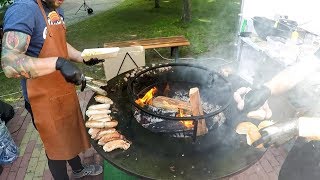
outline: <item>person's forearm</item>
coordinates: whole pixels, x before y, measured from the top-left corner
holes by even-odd
[[[36,58],[25,55],[25,53],[29,44],[30,38],[27,34],[25,34],[18,32],[6,32],[3,37],[1,62],[2,68],[5,74],[9,78],[17,78],[22,77],[29,78],[33,78],[51,73],[55,71],[55,66],[57,57],[45,58]]]
[[[83,62],[83,58],[81,56],[81,52],[77,50],[68,43],[67,42],[67,47],[68,53],[70,60],[74,61],[75,62],[81,62],[81,63]]]
[[[299,127],[299,136],[303,137],[316,139],[320,139],[320,118],[312,117],[301,117],[298,119]]]
[[[300,62],[296,64],[293,66],[287,68],[278,74],[270,81],[264,84],[271,90],[271,95],[277,95],[287,91],[288,90],[294,87],[295,85],[303,80],[311,73],[319,70],[320,64],[320,60],[316,59],[313,58],[315,57],[311,57],[307,59],[304,59]]]

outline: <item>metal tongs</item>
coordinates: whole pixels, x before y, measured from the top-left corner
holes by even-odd
[[[102,95],[106,96],[107,94],[107,92],[103,89],[100,87],[108,85],[107,84],[107,82],[102,80],[98,80],[91,77],[85,76],[85,81],[89,83],[93,83],[91,84],[86,84],[86,86],[95,92],[101,95]]]

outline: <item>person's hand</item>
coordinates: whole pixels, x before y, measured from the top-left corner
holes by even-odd
[[[264,90],[256,89],[252,90],[251,88],[247,87],[241,87],[235,92],[234,93],[234,100],[236,101],[238,110],[239,110],[244,113],[246,113],[248,118],[251,118],[261,120],[268,119],[272,116],[272,112],[270,108],[269,107],[267,100],[269,96],[270,95],[261,95],[261,91],[265,91]],[[246,109],[243,108],[246,106]]]
[[[84,64],[89,65],[87,66],[92,66],[105,61],[103,60],[105,59],[92,58],[87,61],[83,60]]]
[[[244,106],[242,110],[244,112],[248,113],[248,112],[256,110],[263,106],[271,95],[271,91],[268,87],[264,86],[262,86],[258,89],[254,89],[245,94],[244,99]]]
[[[59,57],[56,62],[56,70],[60,70],[61,74],[63,75],[67,82],[69,82],[78,85],[82,85],[81,90],[82,91],[83,91],[86,85],[86,80],[84,75],[77,66],[73,64],[69,61],[63,58]]]
[[[299,126],[298,119],[293,119],[295,120],[291,120],[284,122],[279,122],[273,125],[267,127],[260,130],[261,138],[256,141],[252,144],[255,148],[256,147],[261,144],[266,148],[272,145],[278,146],[288,141],[297,136],[298,136],[299,132]]]

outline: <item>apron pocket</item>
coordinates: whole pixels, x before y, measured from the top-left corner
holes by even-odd
[[[55,97],[50,98],[51,112],[51,116],[53,120],[56,127],[62,127],[65,125],[69,124],[72,119],[77,115],[77,109],[75,101],[74,95],[72,92],[67,94]]]

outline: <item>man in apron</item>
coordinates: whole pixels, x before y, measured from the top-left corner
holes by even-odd
[[[25,106],[32,116],[32,120],[41,137],[47,155],[49,168],[55,180],[63,180],[68,178],[66,163],[67,161],[72,168],[74,178],[79,178],[88,175],[97,175],[102,173],[102,167],[99,165],[82,165],[78,154],[85,151],[90,147],[78,99],[76,92],[75,85],[85,84],[84,74],[69,60],[77,62],[84,62],[81,57],[81,53],[66,42],[66,28],[63,19],[63,13],[60,7],[64,0],[20,0],[15,2],[7,9],[4,19],[4,32],[2,54],[2,68],[6,76],[10,78],[22,78],[21,83],[25,100]],[[102,61],[97,59],[92,59],[84,64],[94,65]]]
[[[300,107],[297,107],[304,111],[303,116],[279,122],[273,125],[260,130],[261,138],[251,145],[256,146],[263,144],[265,148],[274,145],[278,146],[292,139],[294,139],[295,143],[287,156],[279,174],[279,180],[296,180],[305,179],[307,180],[320,179],[320,95],[320,61],[319,56],[311,56],[300,60],[302,61],[286,69],[277,75],[270,81],[259,88],[249,91],[244,97],[244,104],[243,111],[245,113],[259,109],[267,100],[272,95],[278,95],[287,92],[292,93],[294,89],[294,103]],[[294,138],[299,137],[295,140]]]

